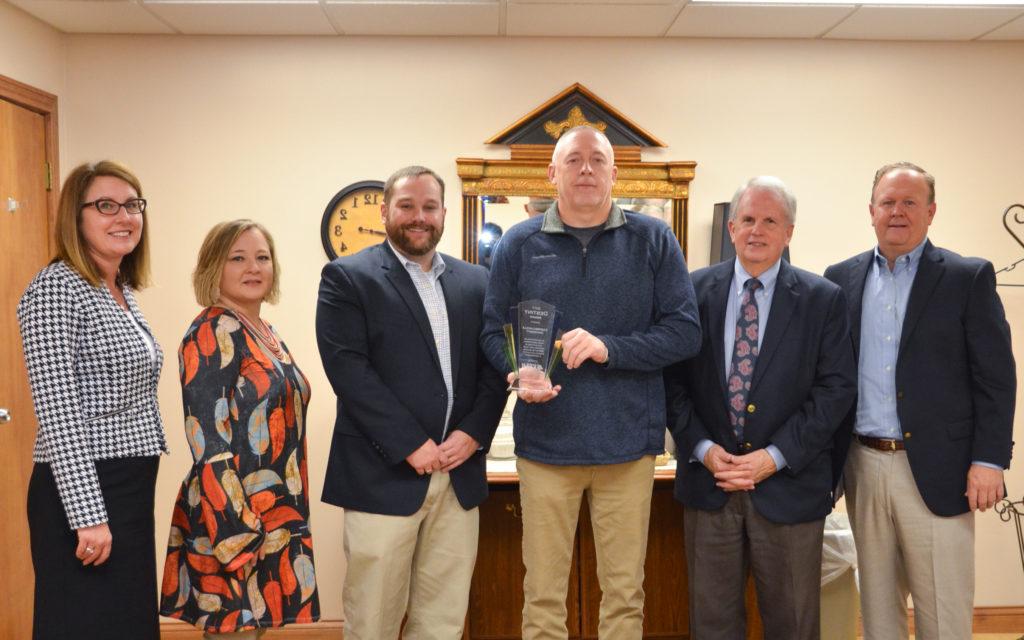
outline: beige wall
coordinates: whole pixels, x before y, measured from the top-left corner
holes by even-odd
[[[999,215],[1008,204],[1024,199],[1018,154],[1024,135],[1018,107],[1024,102],[1024,44],[912,44],[776,41],[540,39],[235,38],[67,36],[66,90],[61,103],[67,168],[80,161],[111,155],[131,164],[140,175],[151,203],[156,285],[141,298],[163,348],[172,353],[196,309],[187,281],[202,235],[217,220],[246,215],[267,224],[275,234],[283,267],[283,302],[264,313],[278,327],[314,385],[310,415],[310,490],[319,497],[334,414],[333,395],[320,366],[312,327],[318,275],[325,261],[318,237],[321,213],[336,190],[353,181],[385,177],[395,167],[415,162],[436,168],[448,182],[449,221],[442,249],[458,254],[461,229],[456,156],[505,157],[480,142],[573,82],[580,81],[671,146],[645,159],[698,161],[691,202],[691,267],[707,264],[712,203],[728,199],[738,182],[756,173],[778,174],[793,187],[801,203],[792,250],[795,263],[815,271],[873,244],[866,209],[871,176],[878,165],[894,159],[914,159],[937,174],[939,209],[931,236],[938,243],[1006,265],[1023,253],[1002,231]],[[1024,578],[1018,570],[1012,528],[990,513],[978,517],[978,606],[1024,605]],[[172,355],[159,389],[173,453],[163,464],[158,487],[158,530],[166,531],[173,497],[191,461],[180,427],[180,397]],[[313,522],[324,617],[339,618],[343,566],[340,511],[313,501]],[[1002,289],[1017,335],[1024,335],[1024,290]],[[1014,496],[1024,491],[1024,472],[1014,469],[1007,478]]]
[[[59,95],[63,92],[66,54],[66,38],[55,29],[4,1],[0,0],[0,73],[43,90]]]
[[[66,37],[53,28],[6,2],[0,0],[0,74],[58,96],[60,110],[62,106],[65,84],[66,52]],[[64,146],[69,135],[59,112],[58,121],[60,144],[60,167],[64,169]]]

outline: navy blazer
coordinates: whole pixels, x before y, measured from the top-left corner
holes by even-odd
[[[744,454],[774,444],[786,459],[788,466],[761,482],[749,495],[759,514],[776,523],[793,524],[823,518],[832,508],[835,477],[831,452],[834,433],[853,402],[856,391],[855,362],[849,336],[845,295],[837,286],[815,275],[782,262],[774,292],[769,319],[754,369],[743,443],[737,443],[728,416],[723,332],[727,302],[734,271],[734,260],[696,271],[692,274],[703,330],[701,350],[695,358],[674,365],[665,371],[670,428],[677,444],[678,462],[674,496],[687,507],[714,511],[724,507],[729,495],[716,486],[714,477],[701,462],[689,460],[698,441],[708,438],[733,454]]]
[[[966,258],[926,242],[909,296],[903,323],[896,369],[897,411],[911,468],[922,498],[933,513],[945,517],[967,512],[966,475],[973,459],[1009,468],[1016,387],[1016,370],[1003,306],[996,292],[993,264],[978,258]],[[855,352],[859,355],[863,290],[874,256],[873,249],[828,268],[824,276],[843,287],[849,299],[850,326]],[[855,406],[845,421],[851,433],[856,415]]]
[[[404,460],[429,438],[440,444],[443,436],[447,406],[447,390],[428,317],[408,272],[385,242],[349,256],[336,259],[323,268],[316,313],[316,331],[321,360],[337,397],[337,413],[322,498],[327,503],[364,512],[392,515],[412,515],[422,506],[431,476],[419,474]],[[483,448],[449,474],[459,503],[468,510],[486,499],[485,456],[506,401],[506,384],[497,371],[489,367],[479,345],[487,270],[443,254],[446,267],[441,279],[449,321],[454,400],[448,434],[458,428],[475,438]]]

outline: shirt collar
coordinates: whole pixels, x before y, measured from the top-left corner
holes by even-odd
[[[757,278],[761,284],[761,289],[767,292],[773,288],[781,267],[781,258],[768,269],[759,276]],[[738,258],[734,262],[734,276],[733,281],[737,291],[737,295],[742,293],[745,282],[753,277],[745,269]]]
[[[422,272],[421,266],[413,260],[411,260],[398,251],[389,238],[386,241],[387,245],[397,258],[407,270],[415,269]],[[440,252],[435,251],[432,261],[431,272],[435,278],[439,277],[445,271],[446,265],[441,256]]]
[[[557,200],[548,208],[544,215],[541,231],[547,233],[567,233],[566,227],[559,214]],[[604,229],[612,229],[625,225],[627,221],[624,213],[620,207],[613,202],[607,219],[603,226]]]
[[[919,263],[926,243],[927,243],[927,237],[913,249],[908,253],[898,256],[894,262],[894,271],[902,266],[908,269],[915,270]],[[887,268],[887,260],[881,253],[877,244],[874,250],[874,259],[876,266],[880,269],[884,267]]]

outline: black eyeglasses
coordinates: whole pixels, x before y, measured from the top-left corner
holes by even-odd
[[[123,203],[119,203],[113,199],[105,198],[101,198],[94,201],[82,204],[82,209],[92,206],[101,214],[111,216],[116,215],[122,207],[125,209],[126,213],[133,215],[141,214],[145,211],[147,203],[145,199],[139,198],[129,199]]]

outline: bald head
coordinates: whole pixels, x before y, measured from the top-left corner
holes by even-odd
[[[555,146],[552,157],[552,162],[556,162],[560,154],[572,144],[574,138],[581,135],[591,137],[601,146],[614,166],[614,150],[610,142],[604,133],[592,127],[585,125],[579,125],[568,130],[561,136]]]

